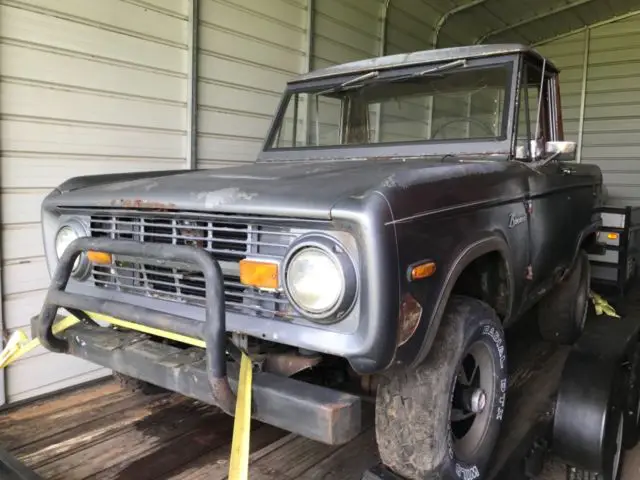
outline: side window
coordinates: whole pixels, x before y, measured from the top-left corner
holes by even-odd
[[[537,140],[543,143],[552,139],[550,119],[550,99],[549,90],[552,83],[550,76],[546,75],[543,82],[542,75],[542,70],[536,66],[526,65],[520,94],[517,139],[517,147],[524,152],[525,158],[531,158],[531,140]]]

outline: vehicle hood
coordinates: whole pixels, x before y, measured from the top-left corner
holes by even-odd
[[[333,205],[346,198],[363,198],[368,192],[402,188],[402,184],[418,178],[423,182],[469,174],[469,170],[504,168],[495,165],[503,162],[484,162],[485,167],[453,161],[444,161],[439,157],[414,159],[374,159],[328,162],[312,162],[260,163],[228,168],[192,171],[152,172],[142,174],[94,176],[89,179],[81,177],[69,181],[59,187],[62,194],[55,197],[55,205],[61,207],[104,207],[173,209],[196,211],[206,210],[224,213],[277,215],[304,218],[330,218]]]

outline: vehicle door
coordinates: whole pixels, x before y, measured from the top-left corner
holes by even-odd
[[[542,294],[552,286],[557,275],[570,266],[574,256],[577,241],[583,228],[590,222],[593,190],[593,180],[589,173],[590,169],[582,167],[574,161],[559,161],[553,160],[543,165],[532,166],[529,177],[531,269],[530,276],[532,291],[536,294]],[[530,138],[536,140],[535,145],[542,146],[548,141],[559,141],[564,139],[561,120],[557,78],[552,72],[543,73],[541,69],[533,65],[527,65],[524,77],[527,101],[522,105],[529,110],[528,134]]]

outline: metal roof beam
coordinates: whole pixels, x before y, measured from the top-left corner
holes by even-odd
[[[634,11],[608,18],[608,19],[591,24],[585,26],[577,29],[573,29],[564,33],[538,41],[531,45],[534,47],[555,41],[560,39],[565,38],[585,30],[586,29],[592,29],[632,17],[640,14],[640,10],[634,10]]]
[[[483,42],[488,38],[509,31],[513,30],[521,26],[526,25],[535,21],[540,20],[571,9],[594,1],[595,0],[577,0],[577,1],[563,5],[562,6],[551,10],[522,20],[502,28],[493,30],[479,37],[474,43],[478,44]]]
[[[455,7],[448,11],[443,15],[440,18],[437,23],[433,34],[432,41],[432,47],[437,48],[440,33],[445,23],[453,16],[459,13],[468,9],[473,8],[486,2],[488,0],[472,0],[471,2],[466,4]]]

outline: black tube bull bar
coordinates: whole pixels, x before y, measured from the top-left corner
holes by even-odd
[[[61,257],[55,271],[36,325],[37,335],[42,345],[53,352],[69,353],[69,341],[55,336],[52,330],[59,307],[71,311],[94,312],[128,320],[141,325],[203,339],[206,345],[206,362],[208,378],[214,400],[222,410],[229,414],[234,414],[235,396],[229,384],[227,374],[226,349],[227,345],[223,275],[218,262],[207,252],[193,247],[167,244],[158,244],[102,238],[81,237],[72,242]],[[117,301],[77,294],[71,294],[65,291],[76,260],[81,254],[89,251],[107,252],[111,254],[170,261],[179,261],[193,265],[202,272],[205,283],[205,322],[199,321]]]

